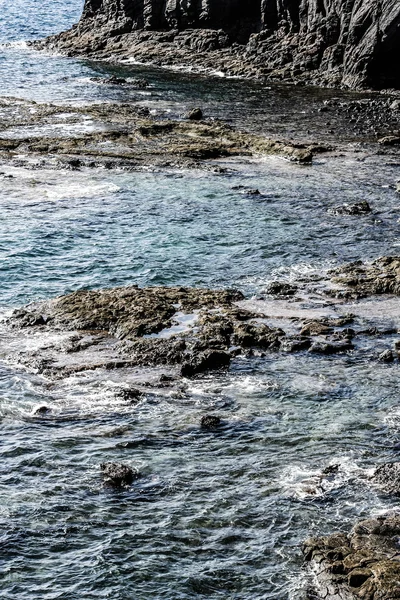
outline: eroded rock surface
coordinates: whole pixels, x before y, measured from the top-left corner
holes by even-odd
[[[115,0],[86,0],[81,21],[69,31],[51,38],[36,46],[68,53],[100,58],[133,59],[165,65],[177,64],[222,71],[235,75],[338,86],[358,87],[367,86],[392,88],[400,86],[400,71],[395,57],[399,50],[400,7],[397,0],[337,0],[317,2],[310,0],[254,0],[244,4],[236,0],[214,0],[196,3],[181,3],[174,0],[166,3],[150,0],[139,3],[128,1],[122,3]]]
[[[63,120],[63,129],[60,133],[59,120],[68,107],[21,100],[0,99],[0,161],[21,164],[21,160],[36,159],[42,168],[44,164],[77,170],[86,167],[125,168],[130,169],[146,167],[179,167],[190,168],[205,167],[205,161],[225,157],[279,154],[292,161],[304,164],[312,163],[313,154],[325,150],[322,146],[315,144],[298,143],[270,139],[262,135],[243,132],[223,122],[191,119],[179,120],[153,118],[147,108],[131,104],[118,104],[108,103],[69,107],[70,111]]]
[[[361,261],[350,263],[332,271],[330,274],[334,283],[347,288],[347,291],[342,294],[349,297],[358,298],[374,295],[385,294],[400,295],[400,257],[396,256],[389,256],[379,258],[371,263],[364,263]]]
[[[400,597],[400,549],[399,545],[400,525],[400,516],[396,514],[365,520],[357,524],[348,535],[339,533],[333,535],[310,539],[305,542],[303,549],[305,560],[313,564],[318,578],[318,586],[309,596],[313,598],[323,598],[327,600],[394,600]]]

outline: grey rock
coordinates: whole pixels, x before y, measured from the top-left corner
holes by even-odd
[[[183,363],[181,367],[181,375],[185,377],[191,377],[199,373],[210,370],[214,370],[228,367],[231,360],[231,355],[227,352],[220,350],[208,350],[193,357],[189,360]]]
[[[372,481],[376,484],[386,493],[398,496],[400,496],[400,462],[396,462],[392,463],[387,463],[380,466],[376,469],[374,474],[372,477]]]
[[[282,282],[277,281],[273,281],[268,285],[266,289],[266,293],[277,296],[294,296],[297,291],[297,286],[293,284]]]

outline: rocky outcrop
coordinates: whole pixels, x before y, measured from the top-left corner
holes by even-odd
[[[306,561],[311,562],[317,575],[318,584],[317,589],[308,597],[329,600],[394,600],[400,598],[400,554],[398,544],[400,532],[400,515],[387,515],[362,521],[356,525],[348,535],[340,533],[318,538],[309,539],[304,545],[303,550]]]
[[[335,295],[346,297],[359,298],[379,294],[391,294],[400,295],[400,257],[396,256],[386,256],[377,259],[371,263],[365,263],[358,261],[345,265],[331,272],[332,282],[341,286],[345,286],[347,290],[343,292],[339,292]]]
[[[400,496],[400,462],[394,462],[392,463],[388,463],[381,465],[376,469],[372,478],[372,482],[376,484],[384,492],[391,495]]]
[[[165,65],[178,64],[221,70],[230,74],[335,86],[355,87],[400,88],[400,67],[396,57],[400,47],[400,6],[397,0],[251,0],[245,4],[237,0],[203,0],[183,2],[176,0],[86,0],[81,21],[68,32],[50,38],[37,46],[75,54],[101,58],[132,59]]]

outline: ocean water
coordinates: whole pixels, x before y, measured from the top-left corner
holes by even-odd
[[[302,564],[300,545],[307,536],[347,529],[358,519],[397,507],[397,501],[374,490],[367,481],[372,468],[384,460],[395,460],[399,439],[400,409],[397,396],[398,366],[377,363],[376,353],[393,344],[395,336],[364,343],[357,353],[326,358],[305,353],[234,361],[230,371],[186,382],[180,393],[154,388],[134,407],[115,397],[115,387],[140,382],[144,372],[134,369],[86,372],[53,382],[24,369],[3,350],[13,342],[0,327],[0,531],[1,597],[7,600],[177,599],[304,600],[310,577]],[[355,146],[357,153],[318,158],[312,167],[302,167],[277,158],[220,161],[227,174],[198,171],[123,172],[94,169],[75,172],[0,166],[0,306],[3,314],[28,302],[81,289],[133,284],[238,287],[250,298],[262,296],[270,280],[312,277],[341,262],[398,253],[400,199],[393,186],[398,176],[397,162]],[[64,29],[79,18],[81,2],[52,2],[50,6],[28,0],[1,4],[0,69],[2,95],[64,104],[128,100],[150,107],[156,114],[176,116],[199,100],[209,113],[252,129],[266,122],[267,107],[314,102],[316,90],[267,89],[236,81],[213,80],[137,66],[120,67],[36,54],[22,42]],[[128,490],[117,492],[102,487],[99,465],[110,459],[138,467],[144,476]],[[151,85],[144,92],[95,84],[90,78],[115,73],[146,76]],[[367,200],[374,212],[361,218],[336,217],[326,212],[337,204]],[[218,432],[206,432],[199,427],[200,417],[207,412],[219,413],[225,424]],[[400,324],[396,312],[376,316],[373,310],[364,317],[365,324]],[[329,464],[340,464],[338,477],[321,485],[318,474]],[[54,409],[50,417],[33,417],[34,407],[45,402]],[[260,189],[261,196],[247,196],[238,186]],[[30,337],[28,344],[51,343]],[[319,100],[334,92],[317,92]]]

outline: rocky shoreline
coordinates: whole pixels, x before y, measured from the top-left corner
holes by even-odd
[[[128,60],[167,66],[173,65],[205,72],[219,71],[227,75],[274,81],[353,88],[399,88],[399,72],[390,59],[398,50],[399,9],[395,0],[384,0],[378,4],[369,0],[361,2],[336,0],[328,4],[308,1],[296,4],[289,0],[260,2],[256,0],[244,7],[233,0],[226,2],[215,0],[205,3],[182,5],[173,1],[164,5],[151,0],[138,5],[126,3],[122,5],[111,0],[96,1],[86,0],[81,20],[68,31],[34,44],[36,48],[59,52],[72,56],[82,56],[98,60]]]
[[[360,355],[372,364],[396,365],[400,359],[400,312],[397,305],[400,292],[400,256],[386,256],[371,262],[356,261],[307,280],[272,282],[261,297],[247,299],[241,291],[178,287],[127,287],[80,291],[20,308],[3,322],[2,359],[54,382],[81,372],[136,368],[144,373],[133,385],[122,385],[114,390],[115,395],[129,406],[136,406],[148,391],[168,390],[172,394],[183,395],[188,382],[228,370],[236,361],[269,359],[279,353],[305,353],[319,361],[344,355],[357,362]],[[210,118],[200,106],[176,119],[153,114],[145,107],[133,104],[98,104],[68,107],[11,99],[0,99],[0,157],[3,165],[37,169],[44,168],[78,170],[93,168],[133,170],[146,169],[206,169],[221,175],[225,172],[215,159],[235,157],[260,157],[274,154],[308,168],[319,154],[343,151],[344,144],[374,142],[373,152],[397,159],[400,142],[400,105],[396,88],[381,94],[319,101],[308,109],[307,118],[325,127],[317,143],[304,127],[293,136],[277,138]],[[166,30],[135,29],[122,10],[109,19],[107,3],[101,4],[107,11],[99,12],[87,1],[82,21],[70,31],[33,44],[36,49],[116,63],[136,61],[164,66],[180,66],[203,73],[220,71],[225,75],[268,81],[281,81],[304,85],[398,87],[399,80],[386,74],[379,82],[374,75],[379,62],[397,47],[390,32],[398,20],[398,10],[389,0],[384,3],[382,18],[369,20],[371,10],[356,12],[353,2],[348,3],[349,22],[337,24],[330,8],[323,18],[318,7],[314,20],[309,17],[309,31],[294,26],[297,16],[283,1],[281,19],[271,28],[254,32],[252,23],[246,23],[246,32],[227,32],[212,25],[176,27],[177,7]],[[308,597],[329,600],[393,600],[400,597],[399,514],[389,514],[359,522],[348,535],[343,533],[309,539],[303,546],[305,562],[317,580]],[[381,463],[366,480],[384,495],[400,496],[400,462]],[[106,462],[99,467],[106,487],[130,488],[141,474],[122,463]],[[345,203],[332,209],[335,216],[360,217],[372,211],[367,201],[351,204]],[[96,79],[92,84],[148,88],[147,80],[113,76]],[[312,496],[327,479],[336,477],[337,466],[326,467],[307,492]],[[204,430],[216,431],[222,424],[218,414],[205,414],[198,425]],[[31,417],[45,420],[53,413],[50,405],[39,406]],[[384,313],[382,328],[364,324],[375,312]],[[376,53],[375,32],[382,30],[383,44]],[[256,197],[261,195],[258,189],[243,187],[243,193]],[[63,134],[55,133],[61,118],[64,129]],[[372,47],[375,60],[365,58]]]
[[[400,257],[383,257],[371,263],[352,263],[329,272],[317,282],[289,284],[276,281],[266,289],[266,299],[246,300],[240,291],[166,287],[139,288],[134,286],[104,290],[80,291],[54,299],[32,304],[15,311],[3,324],[19,351],[9,352],[6,358],[53,381],[83,370],[104,369],[109,370],[137,366],[156,369],[157,377],[142,381],[133,387],[123,387],[115,391],[128,403],[135,404],[150,389],[166,388],[177,394],[186,379],[200,377],[209,371],[228,369],[231,362],[241,357],[261,359],[279,352],[310,352],[318,356],[349,352],[356,360],[358,349],[369,339],[372,360],[390,362],[400,359],[399,326],[380,331],[360,328],[358,312],[365,298],[372,300],[378,296],[389,300],[400,295]],[[309,592],[309,599],[320,598],[332,600],[393,600],[400,597],[400,553],[398,542],[400,531],[399,515],[393,514],[362,521],[347,535],[343,533],[307,540],[303,548],[305,559],[311,566],[318,583]],[[367,479],[385,494],[400,495],[400,462],[381,464]],[[123,464],[107,462],[101,466],[106,486],[129,487],[141,475]],[[316,493],[324,480],[336,477],[339,466],[332,465],[323,471],[314,491],[310,487],[308,494]],[[206,415],[202,420],[201,427],[212,429],[220,427],[219,415]],[[319,312],[335,316],[310,317],[309,304],[318,297]],[[303,316],[289,317],[283,312],[279,318],[279,308],[291,306],[294,311],[301,311],[304,304]],[[392,348],[383,356],[376,350],[382,340],[388,340]],[[36,418],[47,418],[51,408],[44,406],[36,410]],[[260,311],[273,305],[277,308],[273,318]],[[35,349],[23,349],[25,340],[35,339]],[[392,315],[394,323],[400,324],[400,311]]]

